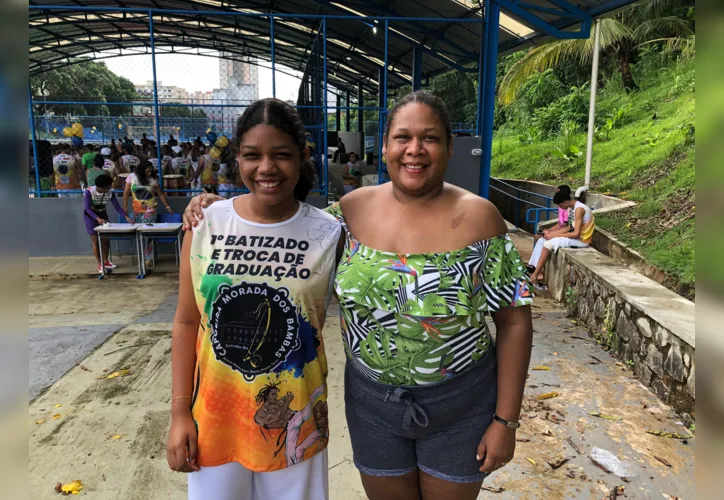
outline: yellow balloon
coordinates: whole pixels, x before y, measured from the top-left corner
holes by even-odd
[[[118,128],[119,130],[122,129],[123,125],[122,124],[118,124]]]
[[[53,128],[53,133],[57,133],[57,128]]]
[[[219,148],[223,148],[227,146],[229,142],[228,138],[225,136],[220,136],[215,143],[215,146]]]
[[[211,157],[215,159],[217,159],[220,157],[221,151],[218,147],[215,146],[211,148],[210,153]]]
[[[71,128],[75,135],[82,132],[83,131],[83,127],[81,123],[74,123],[71,127]]]
[[[208,134],[210,131],[211,133],[211,128],[208,128],[206,132]]]
[[[65,127],[62,132],[65,137],[71,137],[73,134],[73,130],[69,127]]]

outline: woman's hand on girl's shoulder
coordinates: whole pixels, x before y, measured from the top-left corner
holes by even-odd
[[[203,218],[203,209],[208,207],[215,202],[218,201],[224,200],[224,198],[220,196],[208,193],[203,193],[192,198],[183,213],[183,231],[189,231],[199,223]]]

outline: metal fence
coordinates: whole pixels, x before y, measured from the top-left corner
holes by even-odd
[[[388,74],[395,66],[388,56],[389,39],[392,33],[404,33],[406,23],[414,23],[416,19],[354,16],[263,14],[248,12],[217,12],[145,10],[138,9],[31,6],[31,46],[34,40],[33,30],[43,29],[33,24],[32,14],[39,12],[79,23],[114,23],[121,19],[137,27],[132,36],[144,39],[137,48],[109,49],[105,38],[78,41],[70,28],[66,39],[56,37],[53,43],[59,46],[98,43],[93,56],[62,60],[32,73],[29,91],[29,138],[31,143],[30,192],[33,197],[56,196],[52,158],[57,152],[58,144],[72,141],[66,134],[69,128],[77,127],[85,145],[110,146],[133,140],[138,146],[143,139],[155,147],[158,159],[169,153],[161,148],[170,140],[185,143],[200,139],[210,147],[208,137],[233,136],[237,119],[248,105],[261,97],[274,96],[288,101],[298,109],[306,126],[317,171],[317,183],[311,194],[329,197],[329,147],[336,131],[355,130],[376,138],[365,148],[378,166],[378,183],[386,180],[379,135],[384,126],[388,104]],[[341,64],[338,60],[332,68],[326,53],[331,45],[337,48],[347,42],[328,36],[328,30],[339,22],[356,22],[364,29],[374,29],[384,41],[384,58],[367,57],[379,66],[377,75],[359,75],[359,82],[343,82],[334,76]],[[230,17],[236,27],[251,22],[268,24],[268,37],[244,33],[244,29],[234,28],[240,46],[258,44],[242,55],[218,51],[200,50],[191,43],[185,48],[168,46],[165,40],[172,35],[160,26],[171,18],[180,23],[196,23],[209,29],[227,29]],[[307,35],[305,40],[288,40],[275,34],[275,26],[293,26]],[[198,193],[201,186],[167,186],[160,175],[161,187],[170,194]],[[479,115],[476,124],[455,124],[455,133],[478,134],[482,121]],[[189,55],[204,56],[215,64],[190,67],[186,63]],[[440,19],[425,22],[482,24],[482,19]],[[293,50],[306,54],[305,64],[299,65],[289,55]],[[132,76],[119,84],[109,73],[120,73]],[[418,88],[423,84],[409,74],[409,83]],[[237,185],[229,192],[242,192],[244,186]],[[73,150],[81,156],[84,147],[76,146]],[[291,81],[295,83],[294,93],[287,92]],[[266,53],[258,47],[259,42],[268,48]],[[369,85],[376,85],[376,93],[369,90]],[[67,81],[58,81],[60,72]],[[93,64],[104,62],[106,67]]]

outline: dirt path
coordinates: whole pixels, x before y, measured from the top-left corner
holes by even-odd
[[[170,334],[175,292],[175,277],[159,277],[142,281],[109,281],[104,311],[88,315],[72,301],[58,304],[58,295],[98,298],[98,280],[40,281],[31,295],[32,324],[49,332],[55,327],[118,325],[118,332],[95,349],[30,405],[28,425],[30,441],[30,486],[32,499],[56,499],[55,484],[80,479],[86,485],[81,495],[97,499],[185,499],[185,476],[169,472],[165,456],[165,441],[169,423],[170,367]],[[526,390],[523,424],[514,461],[486,481],[485,488],[504,488],[500,494],[482,490],[479,498],[530,499],[609,499],[612,488],[624,485],[626,498],[636,499],[676,497],[694,499],[694,439],[678,440],[653,436],[645,431],[686,432],[669,409],[633,377],[632,372],[607,354],[553,302],[540,298],[534,307],[534,345],[532,366],[545,365],[551,370],[531,370]],[[343,410],[343,354],[337,309],[333,304],[325,330],[329,370],[331,439],[329,460],[331,500],[365,499],[352,457]],[[597,468],[588,457],[593,445],[610,451],[631,464],[637,476],[627,483]],[[546,463],[557,457],[570,460],[556,470]],[[559,395],[539,402],[538,395],[555,391]],[[101,377],[123,370],[130,370],[127,374],[110,379]],[[620,420],[610,420],[593,416],[589,412],[604,413]]]

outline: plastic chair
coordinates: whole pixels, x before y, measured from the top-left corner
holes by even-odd
[[[166,213],[162,214],[158,214],[157,223],[182,223],[182,215],[177,213],[169,214]],[[177,243],[178,237],[176,236],[166,236],[162,237],[157,237],[153,238],[154,242],[169,243]],[[180,257],[178,247],[179,249],[179,245],[174,245],[176,257],[176,264],[179,265]],[[154,253],[156,249],[154,246]]]

